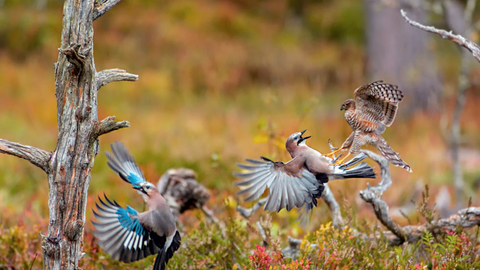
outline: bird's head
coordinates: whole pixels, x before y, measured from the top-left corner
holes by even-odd
[[[341,108],[339,109],[343,110],[347,110],[354,106],[355,106],[355,101],[352,99],[347,99],[349,100],[345,100],[342,104]]]
[[[303,135],[306,131],[306,129],[301,132],[297,132],[289,136],[286,143],[286,147],[289,152],[297,147],[297,146],[304,145],[306,140],[312,136],[303,137]]]
[[[142,182],[135,186],[134,185],[134,189],[136,189],[143,194],[148,195],[146,196],[151,196],[153,192],[158,192],[158,190],[156,186],[151,183],[147,182]]]

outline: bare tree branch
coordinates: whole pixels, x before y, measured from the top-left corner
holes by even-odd
[[[444,232],[447,230],[452,230],[459,226],[465,228],[467,228],[480,225],[480,208],[476,207],[472,207],[461,210],[448,218],[438,220],[430,223],[414,226],[409,226],[401,227],[392,219],[388,213],[388,206],[381,198],[381,194],[390,186],[392,182],[389,171],[389,165],[387,160],[381,156],[367,150],[361,150],[372,159],[376,161],[381,167],[381,172],[382,180],[377,186],[373,187],[368,186],[366,190],[360,192],[361,198],[371,204],[378,219],[389,231],[383,233],[390,245],[400,245],[406,241],[410,243],[418,241],[427,230],[435,233]],[[379,237],[378,235],[373,237]]]
[[[98,124],[95,126],[94,135],[96,137],[98,137],[104,134],[123,128],[129,127],[130,125],[128,121],[123,121],[119,122],[115,121],[116,116],[110,116],[96,123]]]
[[[97,81],[97,90],[98,90],[103,86],[107,85],[109,83],[117,81],[137,81],[139,77],[138,75],[134,74],[127,73],[125,70],[114,68],[116,69],[111,69],[103,70],[99,72],[96,73]]]
[[[49,161],[51,157],[50,153],[44,150],[30,146],[8,141],[0,138],[0,153],[11,155],[24,159],[43,170],[48,174],[49,172]]]
[[[414,226],[406,226],[402,228],[405,233],[405,238],[408,243],[413,243],[419,241],[422,237],[425,232],[428,231],[435,233],[445,232],[450,230],[454,230],[459,227],[466,228],[470,228],[476,226],[480,226],[480,207],[470,207],[461,210],[457,213],[447,218],[441,219],[430,224],[425,224]],[[401,245],[403,241],[390,231],[381,233],[387,238],[390,245]]]
[[[383,157],[368,150],[362,150],[362,152],[368,155],[371,159],[375,161],[380,165],[381,169],[381,175],[382,179],[380,183],[376,186],[372,187],[368,184],[368,188],[360,192],[360,197],[366,202],[371,204],[374,210],[376,216],[387,229],[388,229],[402,242],[406,240],[405,233],[401,227],[396,223],[393,220],[390,216],[388,210],[389,208],[387,204],[381,199],[381,195],[391,186],[392,181],[390,175],[389,168],[389,164],[388,160]]]
[[[480,47],[476,44],[460,35],[456,35],[451,32],[452,31],[448,32],[444,30],[438,29],[432,26],[426,26],[412,20],[407,17],[405,11],[401,10],[401,14],[409,24],[416,27],[428,32],[435,33],[439,35],[444,39],[448,39],[464,47],[472,53],[475,59],[480,62]]]
[[[268,198],[264,198],[256,202],[255,205],[251,208],[246,208],[239,206],[237,207],[237,211],[246,219],[247,219],[261,207],[266,203],[267,199]]]
[[[322,197],[325,202],[331,211],[332,215],[332,222],[334,227],[340,227],[344,225],[344,222],[341,213],[340,207],[335,198],[328,185],[329,184],[325,184],[325,188]],[[339,148],[334,147],[333,144],[332,140],[329,139],[328,142],[329,147],[331,151],[332,152],[338,149]]]
[[[329,184],[324,184],[325,188],[323,192],[322,197],[325,202],[331,211],[332,217],[332,223],[334,227],[341,227],[345,224],[344,223],[341,213],[340,207],[335,198],[328,185]]]
[[[108,11],[114,6],[120,2],[122,0],[108,0],[103,3],[97,6],[97,4],[93,10],[93,19],[94,21],[103,15]]]

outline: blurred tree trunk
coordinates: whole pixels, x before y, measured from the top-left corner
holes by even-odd
[[[460,120],[466,100],[466,92],[470,85],[470,79],[468,75],[470,67],[471,55],[469,51],[463,48],[460,48],[461,56],[461,68],[458,79],[458,85],[456,105],[453,114],[451,126],[451,134],[448,139],[451,147],[451,151],[453,175],[453,182],[456,194],[455,199],[456,202],[455,209],[461,209],[464,205],[463,198],[465,194],[464,192],[465,186],[461,161],[460,160],[460,144],[461,140],[460,127]],[[475,0],[468,0],[465,8],[457,1],[444,0],[442,3],[446,22],[448,27],[455,33],[470,39],[472,32],[472,17],[476,2]]]
[[[130,125],[127,121],[118,122],[114,121],[114,117],[108,117],[102,121],[98,121],[97,107],[97,96],[99,88],[113,81],[138,80],[138,75],[129,74],[122,70],[112,69],[96,72],[93,54],[93,22],[121,0],[107,0],[96,6],[94,0],[66,0],[63,9],[63,27],[59,52],[58,61],[55,65],[55,83],[57,103],[58,137],[56,149],[52,152],[0,139],[0,153],[12,155],[25,159],[44,170],[48,174],[49,192],[49,227],[47,236],[42,236],[43,269],[77,269],[79,260],[83,257],[83,237],[86,214],[87,196],[91,170],[94,164],[94,159],[98,152],[99,147],[98,136]]]
[[[417,108],[426,111],[433,111],[438,108],[438,103],[442,90],[442,84],[436,68],[436,59],[429,46],[429,38],[427,33],[413,28],[404,21],[400,14],[400,3],[396,1],[372,0],[365,0],[367,52],[368,62],[368,73],[371,80],[384,80],[400,86],[406,97],[404,102],[407,108],[400,111],[413,113]],[[428,14],[423,8],[406,9],[412,19],[425,23]],[[420,5],[424,0],[413,1]]]

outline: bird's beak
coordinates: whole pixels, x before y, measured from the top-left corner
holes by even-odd
[[[343,110],[345,110],[345,104],[342,104],[341,109],[340,107],[341,112]]]
[[[133,188],[147,195],[148,195],[145,191],[141,186],[137,187],[133,186]]]
[[[308,129],[306,129],[302,131],[301,134],[300,138],[297,143],[298,146],[301,142],[302,142],[310,138],[312,136],[302,137],[302,136],[306,131]]]

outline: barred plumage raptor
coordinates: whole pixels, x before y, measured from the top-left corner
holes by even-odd
[[[397,86],[386,83],[382,81],[377,81],[357,88],[354,93],[354,99],[349,99],[343,102],[340,110],[345,110],[345,119],[351,127],[353,131],[339,149],[327,155],[330,156],[341,150],[345,151],[349,149],[349,153],[339,162],[343,162],[350,154],[358,154],[363,145],[368,144],[375,146],[386,159],[395,166],[401,167],[412,173],[412,170],[389,145],[381,135],[394,121],[399,103],[404,97],[402,93]]]

